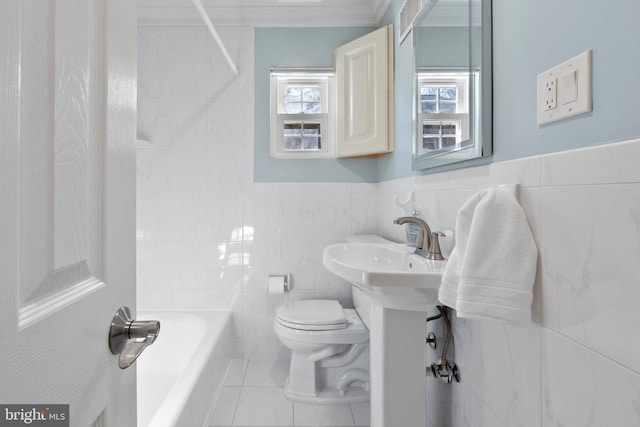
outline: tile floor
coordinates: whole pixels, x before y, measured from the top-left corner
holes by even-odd
[[[369,425],[369,403],[363,403],[347,405],[316,405],[293,402],[286,399],[283,386],[288,372],[288,360],[267,361],[234,359],[231,363],[213,414],[211,427],[247,427],[251,426],[268,427],[360,427]]]

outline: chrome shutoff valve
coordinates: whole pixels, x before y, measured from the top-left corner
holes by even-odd
[[[431,371],[431,375],[436,378],[440,378],[444,383],[451,384],[455,380],[456,382],[460,382],[460,377],[458,368],[455,363],[453,367],[449,365],[448,360],[443,362],[440,358],[437,363],[433,363],[430,367]]]

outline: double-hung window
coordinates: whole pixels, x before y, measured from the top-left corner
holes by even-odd
[[[317,72],[273,71],[271,75],[271,140],[270,149],[272,157],[281,158],[329,158],[335,156],[333,122],[329,118],[329,114],[333,109],[333,72]]]
[[[418,124],[419,140],[417,156],[428,154],[432,156],[458,150],[469,145],[469,72],[458,73],[448,72],[425,72],[418,74]]]

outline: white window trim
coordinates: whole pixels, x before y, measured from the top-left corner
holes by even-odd
[[[468,147],[461,147],[460,143],[469,139],[470,118],[469,117],[469,104],[468,104],[470,85],[468,72],[463,73],[430,71],[418,73],[418,91],[423,86],[434,86],[438,87],[453,86],[457,86],[457,113],[421,113],[422,100],[418,97],[417,113],[418,133],[420,140],[417,151],[417,156],[437,156],[466,148]],[[440,150],[425,150],[422,143],[423,133],[423,124],[428,121],[445,121],[448,120],[460,120],[462,129],[460,134],[456,139],[456,146],[452,147],[447,147]]]
[[[335,158],[335,124],[332,115],[335,111],[334,73],[325,71],[288,71],[284,70],[271,73],[270,97],[271,109],[270,153],[272,157],[282,159],[310,159]],[[284,125],[285,121],[306,121],[321,124],[321,150],[311,150],[289,151],[284,149]],[[284,101],[283,96],[284,86],[299,84],[303,86],[319,86],[322,92],[321,99],[321,114],[308,114],[300,113],[292,114],[284,112]]]

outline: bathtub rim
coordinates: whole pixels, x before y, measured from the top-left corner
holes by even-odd
[[[211,315],[204,318],[208,326],[198,346],[198,351],[194,352],[187,364],[189,368],[183,371],[172,383],[168,393],[162,400],[149,422],[148,427],[172,427],[177,425],[192,395],[196,385],[212,356],[216,345],[222,340],[230,325],[231,317],[231,312],[227,310],[203,310],[153,309],[138,309],[136,315],[147,318],[157,313],[181,313],[199,315]],[[216,400],[222,388],[222,380],[217,385],[216,390],[207,410],[207,415],[203,426],[207,426],[212,415]],[[222,327],[210,328],[214,315],[216,321],[224,320]],[[228,370],[228,363],[224,370]]]

